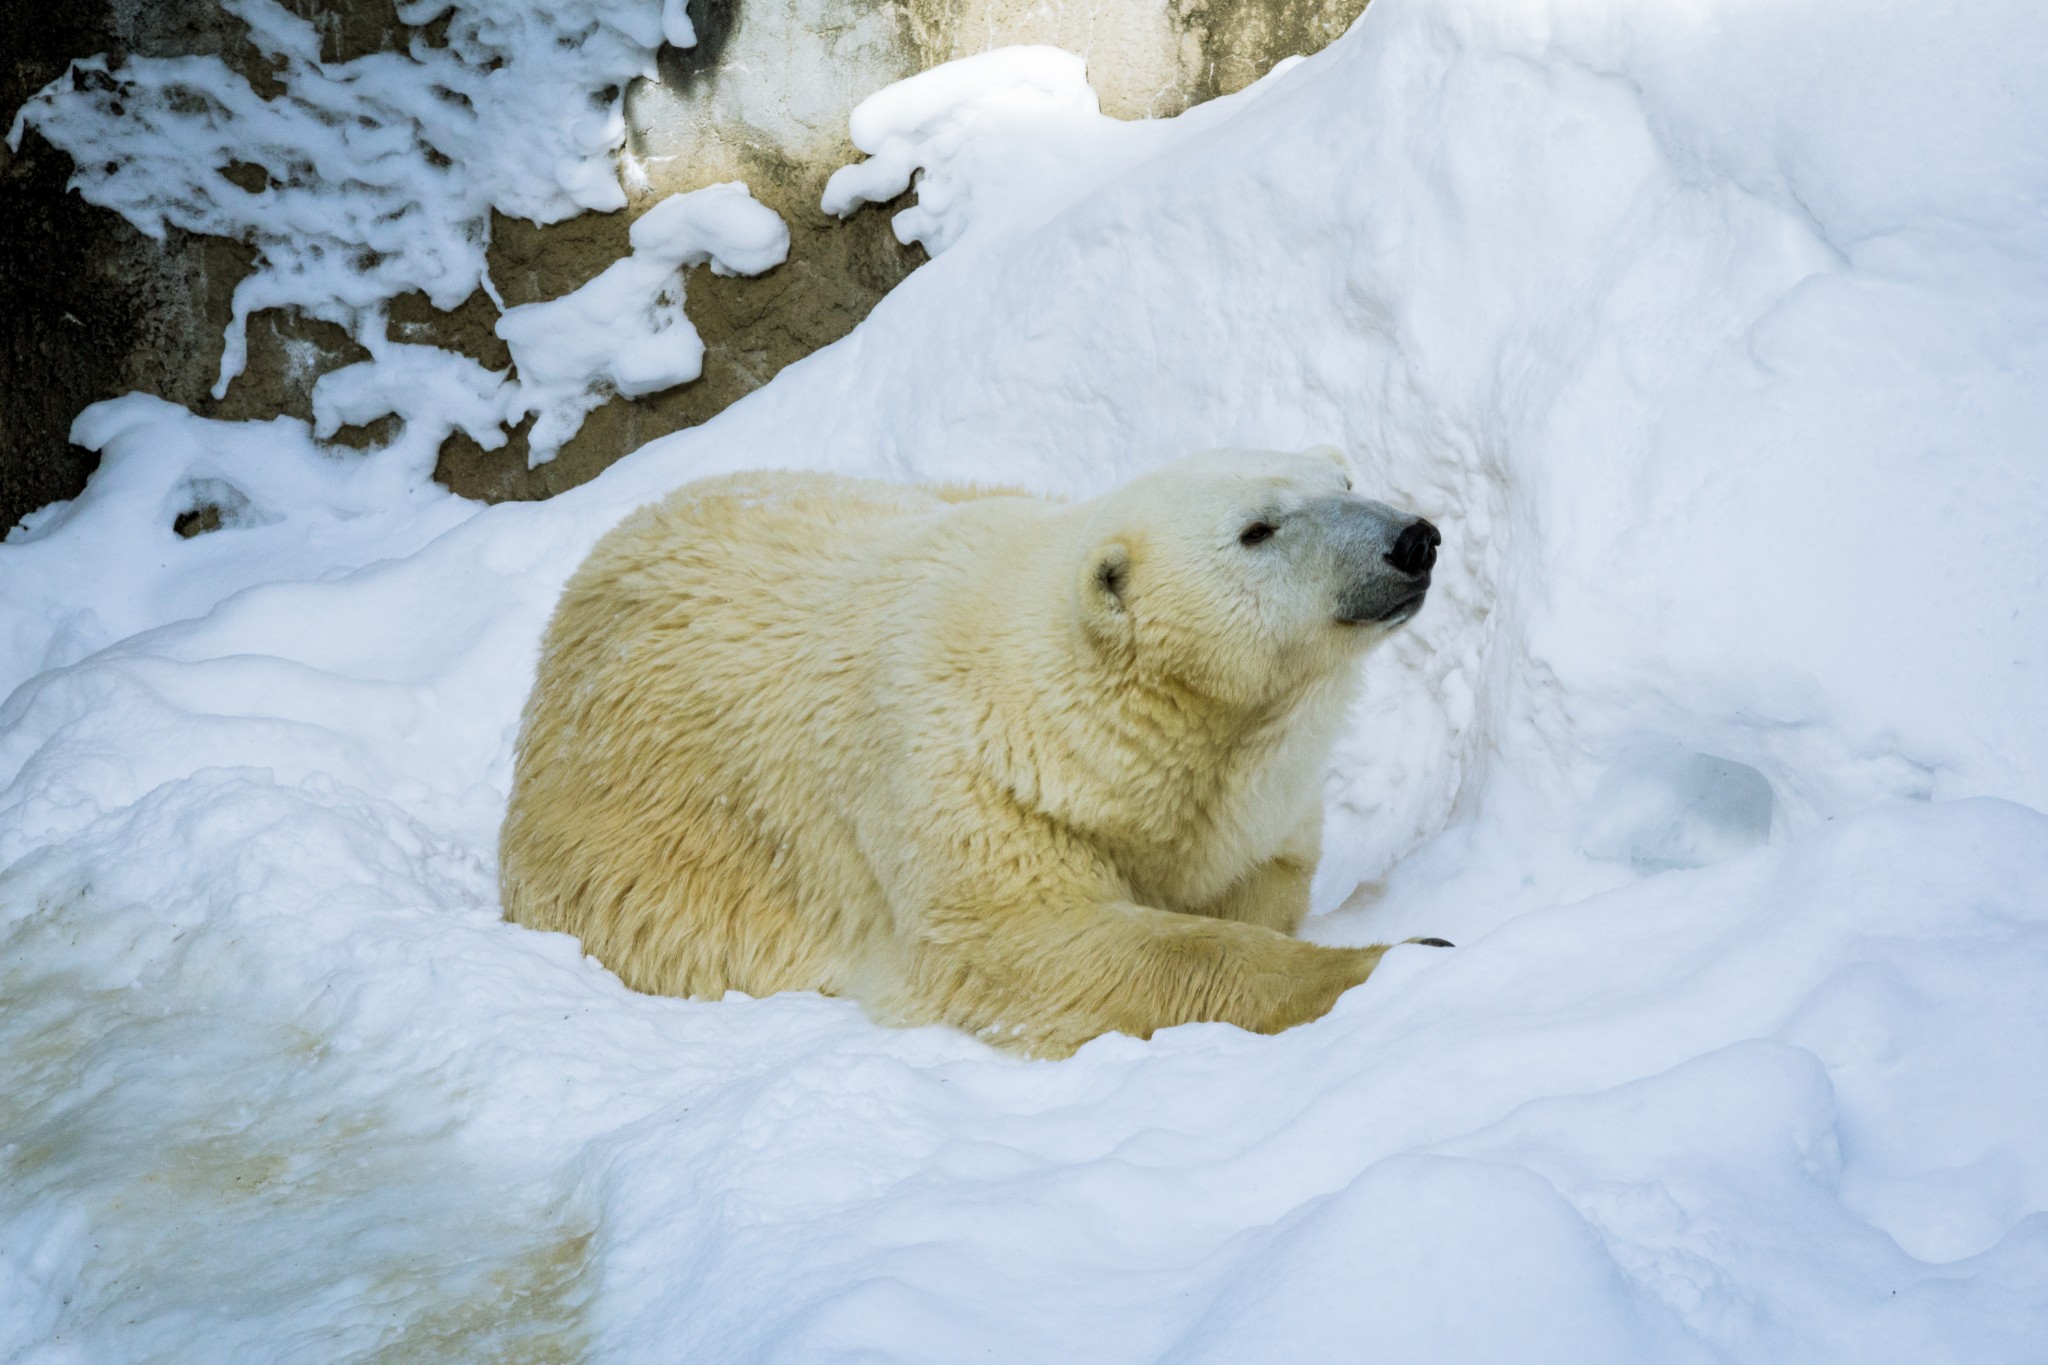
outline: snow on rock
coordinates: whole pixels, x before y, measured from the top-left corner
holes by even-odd
[[[2019,0],[1893,9],[1522,0],[1378,0],[1348,37],[1241,98],[1163,126],[1062,132],[1075,154],[1032,161],[1030,119],[919,144],[950,243],[852,333],[733,407],[548,503],[481,509],[314,447],[301,423],[216,424],[139,397],[88,410],[79,430],[107,454],[88,491],[0,544],[0,978],[0,1351],[46,1360],[444,1358],[452,1352],[607,1359],[1176,1360],[2026,1362],[2048,1332],[2048,497],[2038,445],[2048,420],[2048,151],[2013,130],[2048,126],[2048,13]],[[851,1003],[803,995],[701,1003],[633,996],[565,939],[501,923],[491,874],[517,716],[552,599],[589,544],[627,510],[697,474],[775,464],[1091,493],[1194,447],[1329,442],[1353,452],[1364,488],[1430,515],[1447,536],[1430,605],[1375,661],[1331,775],[1319,939],[1447,935],[1457,951],[1400,948],[1326,1019],[1269,1039],[1210,1024],[1096,1041],[1067,1063],[1020,1063],[946,1030],[878,1030]],[[245,501],[219,531],[181,541],[170,517],[229,488]]]
[[[852,141],[869,159],[834,172],[821,198],[824,211],[844,218],[866,203],[885,203],[903,193],[920,173],[918,203],[891,219],[899,241],[920,242],[934,255],[948,247],[964,225],[967,196],[1015,191],[1015,187],[991,185],[993,162],[1009,180],[1028,186],[1060,162],[1067,143],[1094,143],[1114,128],[1137,127],[1102,118],[1081,57],[1052,47],[1015,45],[945,63],[872,94],[854,109],[849,124]],[[998,141],[1005,156],[964,169],[957,165],[963,145],[979,133],[981,142]],[[989,138],[989,124],[1000,130],[1023,129],[1025,135]]]
[[[868,159],[842,168],[829,177],[820,207],[842,219],[866,203],[886,203],[916,184],[917,203],[894,214],[891,225],[900,242],[921,244],[934,255],[951,247],[970,226],[1009,233],[1035,225],[1086,190],[1245,107],[1302,59],[1287,58],[1251,87],[1165,120],[1125,122],[1103,116],[1080,56],[1045,46],[1011,46],[948,62],[885,88],[858,104],[849,121],[851,140]]]
[[[330,371],[316,380],[311,394],[315,435],[322,440],[333,438],[343,426],[367,424],[387,415],[398,415],[408,426],[406,445],[414,454],[420,481],[430,478],[443,439],[453,430],[462,430],[486,450],[500,448],[507,440],[503,427],[520,391],[503,372],[491,371],[471,358],[442,348],[386,341],[377,346],[372,358]]]
[[[258,249],[256,268],[236,289],[216,398],[246,363],[245,322],[251,312],[288,305],[347,327],[367,346],[383,338],[382,307],[401,293],[421,289],[439,308],[454,308],[478,288],[490,290],[485,259],[491,209],[543,223],[626,205],[611,155],[623,142],[622,87],[633,77],[653,75],[656,49],[696,41],[681,0],[399,0],[395,14],[406,25],[448,24],[441,45],[416,35],[404,53],[382,52],[339,63],[322,62],[315,26],[271,0],[222,0],[223,8],[245,21],[281,92],[267,97],[216,57],[82,59],[16,113],[8,138],[14,149],[29,125],[74,159],[73,189],[160,239],[168,226],[247,241]]]
[[[508,309],[494,329],[507,342],[520,378],[517,401],[525,411],[539,414],[529,434],[529,466],[550,461],[590,413],[615,394],[632,397],[653,393],[698,378],[705,348],[684,310],[683,270],[707,263],[717,275],[758,275],[786,259],[790,239],[786,224],[737,181],[667,197],[635,221],[630,231],[632,252],[582,287],[562,297]]]
[[[408,49],[326,64],[315,27],[269,0],[223,0],[276,70],[282,93],[265,97],[217,57],[82,59],[15,114],[10,145],[31,125],[74,159],[73,188],[159,238],[169,226],[248,241],[258,248],[257,268],[237,286],[216,397],[245,366],[245,319],[259,309],[290,306],[348,327],[372,358],[321,378],[313,396],[318,436],[394,413],[423,425],[394,463],[406,478],[449,430],[464,429],[488,450],[504,445],[506,426],[537,413],[529,460],[545,462],[613,392],[637,397],[698,377],[703,347],[683,312],[679,269],[709,260],[719,273],[758,274],[785,259],[789,235],[780,220],[733,183],[657,204],[631,232],[635,253],[571,296],[506,311],[497,327],[513,346],[518,385],[456,353],[386,340],[385,305],[411,289],[450,309],[481,287],[494,295],[485,255],[492,209],[545,222],[626,205],[612,155],[625,141],[620,90],[631,77],[654,75],[654,52],[665,41],[688,46],[695,38],[681,0],[582,0],[502,6],[459,0],[407,0],[397,17],[413,26],[448,21],[443,45],[415,37]]]

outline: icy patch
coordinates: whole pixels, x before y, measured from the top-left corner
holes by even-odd
[[[434,1045],[392,1070],[382,1047],[396,1002],[384,985],[351,972],[320,985],[278,977],[263,961],[286,941],[314,955],[386,961],[400,942],[379,929],[422,914],[451,940],[498,933],[487,869],[376,801],[325,785],[318,798],[276,789],[259,773],[217,772],[171,786],[80,837],[81,863],[31,858],[0,876],[0,990],[10,1002],[0,1056],[0,1163],[13,1196],[0,1211],[0,1242],[14,1250],[0,1271],[0,1348],[55,1335],[81,1360],[299,1358],[287,1344],[302,1333],[325,1359],[573,1359],[588,1332],[578,1313],[588,1295],[593,1213],[556,1170],[459,1138],[465,1099],[417,1070]],[[89,1061],[104,1046],[162,1058],[147,1075]],[[348,1263],[355,1309],[333,1314],[334,1266]],[[179,860],[126,861],[117,850],[175,846]],[[298,1076],[289,1093],[253,1094],[264,1076]],[[451,1236],[470,1243],[470,1255],[444,1257]],[[218,1096],[240,1090],[250,1101],[221,1105]]]
[[[758,275],[786,260],[790,234],[779,216],[752,198],[744,184],[730,182],[667,198],[637,219],[630,230],[631,254],[576,291],[556,299],[507,309],[495,327],[508,344],[520,378],[517,401],[522,411],[539,414],[529,436],[529,466],[550,461],[588,415],[615,394],[630,397],[653,393],[698,378],[705,348],[685,312],[683,270],[707,263],[717,275]]]

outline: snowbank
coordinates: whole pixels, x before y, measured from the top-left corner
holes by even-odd
[[[109,457],[86,494],[0,547],[0,865],[0,1349],[39,1360],[555,1356],[637,1359],[1174,1359],[2026,1361],[2048,1334],[2048,575],[2047,145],[2013,131],[2048,125],[2048,16],[2017,2],[1858,15],[1837,7],[1379,0],[1347,39],[1243,96],[1162,127],[1097,129],[1067,100],[1047,115],[1072,155],[1037,156],[1030,117],[970,118],[933,82],[886,121],[935,190],[945,247],[850,336],[732,408],[547,504],[480,509],[317,448],[301,424],[222,427],[131,397],[80,419]],[[1269,1040],[1210,1025],[1096,1042],[1069,1063],[1018,1063],[945,1031],[878,1031],[848,1003],[804,997],[696,1003],[631,996],[566,941],[499,922],[491,874],[513,730],[551,598],[590,541],[627,509],[696,473],[774,463],[1092,492],[1189,447],[1331,442],[1354,451],[1368,489],[1430,515],[1447,535],[1431,605],[1381,657],[1332,775],[1319,938],[1447,934],[1456,953],[1400,949],[1326,1020]],[[223,531],[183,541],[168,526],[214,480],[247,500]]]

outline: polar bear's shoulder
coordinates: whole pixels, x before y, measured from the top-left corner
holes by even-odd
[[[773,539],[835,528],[860,529],[895,520],[935,516],[969,504],[1003,502],[1045,503],[1053,501],[1016,488],[975,484],[906,485],[831,473],[769,470],[741,472],[697,480],[638,510],[615,528],[599,552],[643,554],[653,542],[676,547],[709,542],[728,546],[765,536]]]

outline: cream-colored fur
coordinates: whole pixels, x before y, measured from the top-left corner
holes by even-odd
[[[1313,546],[1252,555],[1237,540],[1249,509],[1344,489],[1343,471],[1323,457],[1233,452],[1179,462],[1093,502],[1062,504],[1011,493],[905,487],[816,474],[754,473],[704,480],[634,514],[606,536],[568,584],[546,635],[501,842],[501,885],[509,919],[573,935],[636,990],[696,997],[806,989],[857,997],[878,1020],[908,1024],[945,1022],[1032,1054],[1064,1055],[1094,1036],[1214,1019],[1269,1033],[1318,1016],[1373,969],[1385,948],[1327,948],[1296,940],[1320,846],[1320,776],[1363,650],[1385,630],[1331,620],[1329,568]]]

